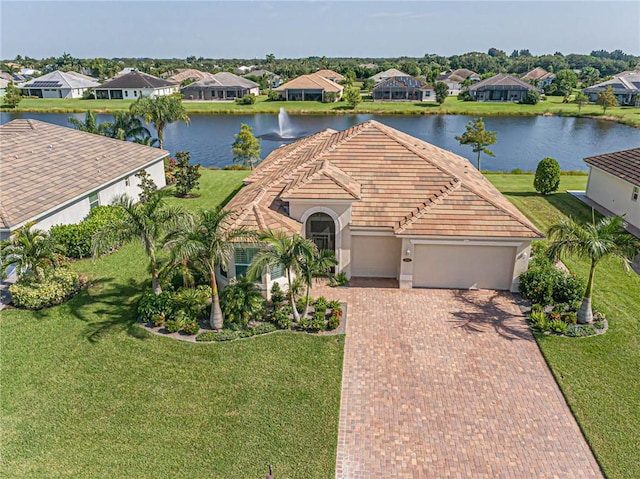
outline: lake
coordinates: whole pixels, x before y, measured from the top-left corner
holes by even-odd
[[[486,129],[497,132],[498,142],[489,148],[496,154],[495,158],[482,154],[482,169],[494,171],[508,171],[517,168],[527,171],[534,171],[538,162],[543,158],[549,156],[557,159],[563,170],[587,170],[586,166],[582,160],[586,157],[640,146],[640,130],[612,122],[582,118],[543,116],[517,117],[485,117]],[[263,114],[243,115],[197,115],[193,114],[189,125],[177,122],[165,128],[165,148],[173,154],[177,151],[189,151],[193,162],[209,167],[223,167],[232,163],[231,145],[243,122],[253,127],[256,135],[272,133],[278,130],[278,116]],[[467,158],[476,164],[476,156],[469,146],[461,146],[454,137],[463,133],[471,116],[458,115],[387,116],[386,115],[293,115],[289,117],[292,128],[298,135],[314,133],[326,128],[342,130],[368,120],[373,119]],[[84,114],[3,113],[0,113],[0,124],[16,118],[31,118],[69,127],[68,119],[70,115],[83,121]],[[262,158],[284,143],[262,139]],[[110,115],[98,115],[98,121],[106,121],[111,119]]]

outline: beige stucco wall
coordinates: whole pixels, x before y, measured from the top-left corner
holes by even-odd
[[[592,166],[590,170],[586,194],[587,197],[606,208],[617,215],[626,215],[624,219],[634,226],[640,229],[640,198],[636,201],[632,201],[633,188],[632,184],[618,177],[605,172]]]
[[[351,243],[352,246],[350,276],[369,277],[398,278],[400,263],[402,240],[393,236],[369,236],[353,235]]]

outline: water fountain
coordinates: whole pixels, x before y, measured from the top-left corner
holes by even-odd
[[[260,138],[270,141],[281,141],[288,142],[303,137],[306,132],[299,131],[295,131],[292,126],[289,116],[284,108],[280,108],[278,116],[278,130],[276,131],[269,132],[259,135]]]

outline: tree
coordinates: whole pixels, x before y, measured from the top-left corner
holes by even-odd
[[[255,237],[254,233],[243,228],[227,228],[226,226],[230,218],[235,212],[218,208],[214,210],[204,210],[195,215],[192,222],[186,226],[169,234],[164,246],[169,249],[173,264],[180,264],[186,260],[205,275],[211,286],[211,297],[210,322],[212,328],[217,330],[222,329],[224,322],[224,317],[220,306],[219,293],[216,276],[216,270],[219,266],[228,264],[235,251],[236,245],[252,243]]]
[[[100,229],[92,238],[92,251],[94,258],[114,244],[120,244],[138,239],[141,243],[145,253],[149,260],[149,266],[152,276],[152,288],[155,294],[160,294],[162,291],[159,280],[160,263],[157,257],[157,245],[166,233],[176,228],[183,227],[188,221],[188,217],[180,208],[167,205],[164,201],[164,194],[158,191],[151,195],[146,202],[134,203],[133,199],[127,195],[121,195],[114,200],[113,205],[120,209],[122,213],[121,217],[111,221]]]
[[[5,91],[5,95],[3,101],[4,105],[14,108],[19,104],[22,98],[19,89],[15,86],[14,82],[10,82],[6,87]]]
[[[582,87],[588,87],[596,84],[600,76],[600,71],[596,68],[589,66],[585,66],[582,70],[580,74],[582,81]]]
[[[354,70],[350,69],[344,74],[345,81],[344,79],[344,84],[350,88],[352,87],[356,79],[356,76]]]
[[[556,77],[553,82],[556,84],[557,91],[564,97],[563,102],[566,103],[573,90],[577,85],[578,78],[576,73],[569,69],[565,69],[556,73]]]
[[[9,239],[1,243],[0,256],[0,263],[2,266],[2,277],[4,277],[10,266],[14,266],[18,277],[29,272],[33,274],[40,280],[44,278],[46,270],[56,264],[56,246],[55,241],[47,232],[34,228],[35,222],[30,222],[12,233]]]
[[[555,260],[564,254],[573,255],[584,258],[590,261],[590,270],[582,304],[578,312],[578,322],[583,324],[593,321],[592,298],[595,270],[600,261],[610,256],[621,262],[626,271],[630,272],[630,264],[635,256],[640,254],[640,240],[626,232],[623,227],[624,222],[623,218],[616,216],[614,217],[605,217],[597,222],[582,224],[566,217],[550,227],[548,234],[550,245],[548,251],[549,256]]]
[[[300,263],[300,273],[306,287],[306,296],[305,309],[302,318],[307,316],[310,299],[310,292],[312,284],[314,278],[323,277],[327,277],[332,267],[336,266],[338,262],[333,251],[329,250],[318,250],[314,243],[314,247],[305,252]]]
[[[97,123],[97,119],[96,114],[92,111],[86,111],[84,122],[72,117],[67,118],[70,123],[78,130],[89,133],[101,135],[105,134],[106,127]]]
[[[241,124],[240,132],[234,135],[236,139],[232,145],[232,151],[234,156],[233,161],[251,169],[260,161],[260,155],[261,149],[260,144],[260,140],[253,135],[251,127],[245,124]]]
[[[201,175],[199,164],[193,165],[189,165],[190,157],[190,152],[176,152],[176,158],[177,162],[175,174],[175,185],[178,196],[186,197],[193,189],[199,188],[199,179]]]
[[[153,98],[147,97],[141,97],[130,106],[130,112],[134,115],[142,117],[148,123],[153,124],[158,136],[159,148],[163,149],[164,129],[168,124],[178,121],[184,121],[187,125],[190,121],[183,104],[181,96],[177,94],[166,96],[161,96]]]
[[[578,91],[575,95],[573,102],[577,104],[578,106],[579,114],[580,114],[582,106],[587,103],[589,102],[589,98],[584,92],[580,91]]]
[[[529,90],[524,98],[519,101],[519,103],[524,104],[529,104],[534,105],[538,103],[540,99],[540,95],[539,91],[535,90]]]
[[[372,89],[375,84],[374,80],[370,78],[368,78],[363,81],[363,87],[366,91],[371,92]]]
[[[560,175],[561,171],[559,163],[554,158],[546,157],[538,163],[534,179],[534,187],[536,191],[545,195],[558,190],[560,181]]]
[[[359,90],[355,88],[348,88],[344,95],[345,102],[347,103],[348,107],[352,109],[356,108],[356,106],[362,102],[362,98]]]
[[[157,186],[149,174],[144,168],[134,175],[140,180],[139,187],[140,188],[139,199],[140,202],[146,202],[157,190]]]
[[[618,101],[614,93],[611,85],[608,85],[605,89],[598,92],[596,100],[596,104],[603,107],[603,114],[606,114],[606,109],[610,107],[618,106]]]
[[[482,152],[495,158],[495,153],[485,147],[497,143],[497,136],[496,132],[485,130],[485,125],[482,118],[476,118],[467,124],[465,133],[460,136],[455,136],[455,139],[459,141],[461,145],[468,145],[472,146],[472,151],[477,153],[477,167],[480,172],[481,170],[480,157]]]
[[[303,259],[312,256],[316,248],[315,244],[310,240],[297,235],[289,236],[285,233],[278,230],[274,231],[268,230],[259,236],[260,241],[266,244],[266,247],[255,256],[247,272],[247,276],[252,279],[261,276],[264,271],[268,268],[279,266],[284,270],[288,284],[288,294],[290,303],[292,307],[295,322],[299,322],[300,318],[299,312],[297,311],[294,290],[292,287],[292,282],[293,276],[300,273]]]
[[[446,83],[442,82],[436,82],[435,87],[435,92],[436,100],[438,104],[443,104],[448,95],[448,87]]]
[[[138,143],[150,137],[150,133],[139,118],[129,112],[115,112],[113,122],[105,122],[99,125],[99,133],[112,138],[127,141],[133,141]]]

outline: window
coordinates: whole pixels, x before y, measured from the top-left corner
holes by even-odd
[[[234,253],[235,267],[235,276],[237,277],[246,275],[246,272],[254,257],[260,250],[259,248],[236,248]]]
[[[90,209],[92,209],[98,206],[99,206],[99,200],[98,193],[96,192],[89,194],[88,200],[89,198],[89,203]]]
[[[128,91],[125,90],[124,93],[126,98],[127,96],[128,98]]]
[[[137,91],[134,91],[134,97],[137,97]]]
[[[128,187],[130,186],[130,177],[126,177],[125,180],[125,186]]]
[[[637,201],[640,194],[640,187],[636,186],[634,186],[632,196],[632,201]]]
[[[284,271],[282,265],[275,265],[270,268],[270,279],[273,280],[280,278],[284,276]]]

